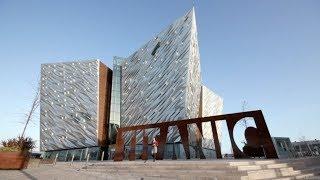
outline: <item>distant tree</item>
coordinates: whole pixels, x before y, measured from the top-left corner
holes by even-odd
[[[29,110],[29,111],[24,114],[26,119],[25,119],[23,123],[24,123],[24,127],[22,132],[21,137],[24,137],[25,136],[25,132],[28,125],[32,120],[36,111],[38,108],[40,104],[40,84],[38,83],[35,90],[33,99],[32,98],[31,106]]]
[[[243,112],[247,111],[247,108],[248,104],[246,100],[242,101],[242,112]],[[248,120],[246,116],[244,119],[243,117],[242,124],[245,129],[248,127],[248,121],[247,123]]]

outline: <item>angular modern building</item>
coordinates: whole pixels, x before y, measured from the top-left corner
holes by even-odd
[[[199,52],[197,38],[197,33],[194,10],[191,10],[184,16],[177,20],[172,24],[153,38],[122,62],[122,104],[121,108],[122,112],[121,122],[121,126],[128,126],[160,122],[199,117],[200,111],[201,80]],[[168,135],[168,141],[171,142],[177,139],[177,131],[172,129]],[[149,132],[149,136],[154,137],[159,132]]]
[[[41,149],[50,152],[57,152],[64,149],[66,160],[69,154],[80,154],[79,159],[84,154],[90,154],[93,147],[98,154],[107,149],[103,148],[108,144],[110,148],[108,157],[112,157],[112,146],[115,142],[117,128],[138,125],[209,116],[221,114],[223,105],[222,98],[204,86],[201,80],[200,59],[197,35],[197,29],[194,9],[191,9],[188,13],[174,22],[128,57],[114,57],[112,74],[108,68],[98,61],[62,63],[42,65],[41,117]],[[213,138],[210,124],[203,123],[202,129],[203,133],[202,145],[210,154],[214,153]],[[177,128],[172,127],[169,131],[167,141],[168,147],[174,144],[183,151],[179,144],[180,138]],[[196,143],[195,135],[200,132],[195,125],[189,125],[190,147]],[[156,137],[159,133],[158,129],[147,131],[149,137]],[[142,144],[142,132],[137,132],[137,144]],[[129,145],[131,134],[125,134],[125,144]],[[58,97],[55,91],[61,93]],[[46,111],[52,111],[49,116]],[[220,128],[218,123],[218,133]]]

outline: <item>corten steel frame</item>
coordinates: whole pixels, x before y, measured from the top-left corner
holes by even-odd
[[[157,159],[162,160],[164,153],[164,147],[166,143],[167,139],[168,129],[171,126],[177,126],[181,137],[181,141],[183,145],[186,156],[186,159],[190,159],[190,155],[188,135],[188,130],[187,125],[195,123],[199,129],[200,133],[202,133],[201,126],[201,122],[211,122],[212,130],[216,153],[217,158],[222,158],[220,145],[216,128],[215,123],[217,121],[226,120],[230,138],[230,139],[235,159],[248,157],[238,148],[235,142],[233,133],[234,127],[239,120],[246,117],[251,117],[254,119],[260,139],[261,144],[260,145],[264,150],[266,158],[278,158],[277,154],[275,149],[263,115],[261,110],[255,110],[257,111],[252,111],[230,114],[199,118],[166,122],[126,127],[119,128],[117,136],[116,149],[114,161],[122,161],[124,158],[124,141],[123,136],[125,132],[132,132],[132,138],[130,144],[130,149],[129,160],[135,160],[135,150],[136,140],[135,136],[137,131],[143,131],[144,136],[143,141],[143,151],[141,155],[142,159],[147,159],[147,154],[148,138],[145,134],[146,129],[160,128],[160,134],[158,137],[159,144],[158,148]],[[200,147],[200,157],[201,159],[205,158]]]

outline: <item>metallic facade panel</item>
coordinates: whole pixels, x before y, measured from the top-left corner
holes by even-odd
[[[178,19],[166,29],[161,32],[126,59],[122,64],[122,86],[121,127],[143,124],[147,124],[175,120],[179,119],[194,118],[199,116],[200,95],[201,89],[200,64],[199,53],[197,39],[197,33],[194,10],[192,9],[184,16]],[[168,135],[168,141],[174,141],[178,135],[177,130],[173,131],[171,128]],[[149,136],[156,136],[155,131],[150,131]],[[139,133],[137,140],[142,139],[142,133]],[[130,138],[126,137],[126,144],[128,144]]]
[[[98,89],[99,83],[99,61],[93,61],[75,62],[65,63],[43,64],[41,67],[41,84],[40,107],[40,146],[41,150],[49,150],[75,148],[84,147],[97,146],[98,120],[98,99],[99,93]]]
[[[189,55],[188,72],[187,86],[186,95],[186,107],[188,116],[186,117],[191,118],[199,117],[200,113],[199,110],[201,97],[201,87],[202,81],[201,83],[200,61],[200,57],[198,44],[197,35],[197,31],[195,15],[194,9],[192,9],[189,16],[192,18],[190,32],[190,44]]]
[[[205,86],[202,86],[202,91],[201,96],[202,94],[201,108],[202,106],[201,111],[202,117],[206,117],[220,115],[222,114],[223,106],[223,99]],[[210,122],[205,122],[203,123],[202,124],[203,136],[204,140],[202,141],[203,143],[203,147],[214,148],[212,131],[211,124]],[[216,125],[218,136],[218,137],[221,141],[221,122],[217,121],[216,120]]]

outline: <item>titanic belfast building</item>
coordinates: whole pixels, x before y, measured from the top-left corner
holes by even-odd
[[[78,160],[83,160],[87,158],[96,160],[101,158],[112,159],[114,151],[114,147],[118,128],[146,124],[150,124],[169,121],[217,115],[222,113],[223,103],[222,98],[202,84],[196,22],[194,9],[191,10],[175,21],[128,57],[114,57],[112,69],[108,67],[99,60],[92,60],[42,64],[41,69],[40,125],[40,146],[45,158],[56,158],[61,161]],[[184,158],[184,153],[181,143],[179,131],[173,127],[169,130],[165,152],[165,158],[169,158],[174,146],[178,158]],[[204,154],[208,157],[213,157],[215,153],[210,122],[202,124],[203,137],[201,142]],[[194,137],[199,129],[195,126],[189,125],[189,130],[191,157],[197,158]],[[137,132],[137,152],[142,151],[142,132]],[[146,132],[149,137],[157,137],[159,130],[155,129]],[[124,134],[126,150],[129,146],[130,134]],[[218,133],[221,125],[217,124]],[[149,139],[150,144],[153,139]]]

